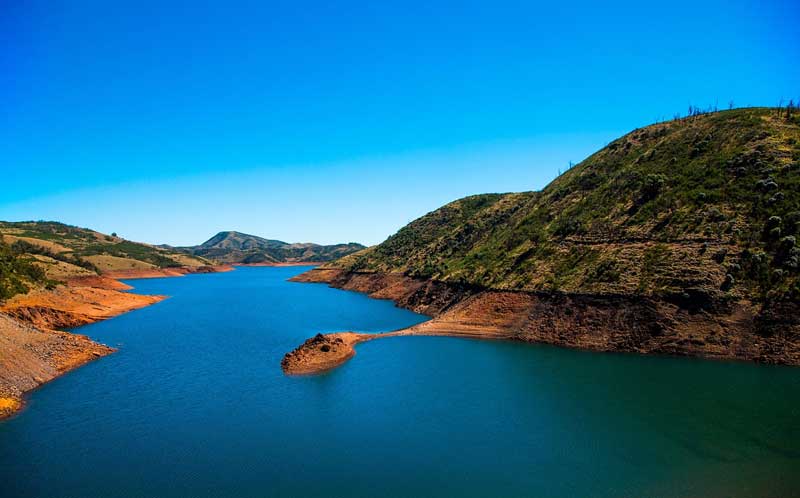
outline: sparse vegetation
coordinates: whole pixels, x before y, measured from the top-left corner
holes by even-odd
[[[0,240],[0,300],[5,300],[19,294],[28,292],[31,286],[38,285],[46,285],[49,283],[43,270],[32,263],[30,259],[23,256],[15,252],[11,246]]]
[[[5,268],[0,278],[0,294],[7,296],[25,292],[37,285],[51,286],[56,283],[54,279],[62,276],[96,274],[102,271],[89,259],[100,255],[118,258],[118,263],[127,268],[153,265],[162,268],[179,266],[194,263],[198,266],[209,264],[207,260],[144,244],[126,241],[86,229],[53,222],[0,222],[0,236],[5,238],[3,246]]]
[[[22,240],[16,240],[11,246],[12,252],[18,255],[31,254],[37,254],[42,255],[92,271],[99,273],[97,267],[89,261],[81,259],[72,253],[63,253],[55,252],[45,247]]]

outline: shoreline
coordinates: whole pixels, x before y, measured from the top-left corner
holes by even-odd
[[[436,281],[416,279],[399,274],[353,273],[331,268],[314,268],[289,280],[294,282],[327,284],[335,288],[365,293],[371,298],[392,300],[397,306],[431,316],[430,320],[407,328],[381,334],[335,333],[322,335],[334,339],[340,337],[353,352],[345,356],[331,354],[320,350],[322,342],[311,344],[307,341],[285,356],[280,366],[287,375],[319,373],[343,364],[355,355],[355,345],[375,338],[419,335],[508,340],[603,352],[615,352],[670,356],[687,356],[721,360],[735,360],[774,364],[800,365],[800,343],[789,340],[791,330],[800,330],[800,306],[788,304],[765,313],[752,303],[742,302],[724,304],[697,311],[663,300],[642,296],[610,296],[577,294],[531,293],[485,289]]]
[[[16,415],[26,407],[25,394],[40,386],[94,360],[115,352],[115,348],[94,341],[84,335],[63,330],[82,326],[104,320],[157,303],[168,297],[160,295],[145,295],[127,292],[131,287],[119,279],[182,277],[189,274],[225,272],[235,270],[231,265],[162,269],[128,270],[67,279],[65,283],[50,290],[39,289],[11,298],[0,306],[0,394],[0,420]]]
[[[242,267],[285,267],[308,266],[318,266],[324,264],[324,262],[280,262],[276,263],[268,262],[262,263],[232,263],[231,265],[235,267],[241,266]]]
[[[355,346],[361,343],[384,338],[417,336],[436,337],[454,337],[487,340],[515,340],[513,336],[500,334],[473,332],[461,332],[433,327],[426,329],[420,326],[435,320],[434,319],[406,328],[384,333],[362,333],[350,331],[316,335],[285,355],[281,362],[281,367],[285,375],[294,376],[299,376],[320,374],[336,368],[353,358],[356,354]],[[322,348],[328,346],[327,350]]]
[[[104,273],[100,276],[116,280],[127,280],[174,277],[183,277],[190,274],[215,273],[226,272],[235,270],[234,265],[221,265],[190,267],[161,268],[147,269],[117,270]]]

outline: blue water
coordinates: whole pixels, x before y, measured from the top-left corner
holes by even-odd
[[[85,366],[31,393],[27,411],[0,425],[0,497],[47,497],[480,496],[797,496],[800,492],[800,369],[739,363],[590,353],[536,345],[427,337],[394,338],[361,344],[355,359],[328,374],[312,377],[285,377],[278,366],[282,355],[316,332],[345,330],[382,331],[408,326],[426,318],[381,301],[320,285],[288,283],[285,279],[305,269],[296,268],[241,268],[229,273],[130,281],[136,292],[171,295],[170,299],[153,306],[79,329],[80,333],[119,347],[119,352]]]

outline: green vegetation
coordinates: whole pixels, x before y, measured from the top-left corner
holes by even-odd
[[[76,255],[83,257],[99,255],[107,255],[124,258],[133,259],[149,263],[161,268],[177,267],[182,266],[180,263],[164,254],[164,251],[150,246],[128,241],[122,241],[114,243],[100,243],[98,242],[89,244],[76,251]]]
[[[13,273],[10,266],[5,270],[0,283],[3,294],[8,295],[24,292],[39,284],[52,285],[56,279],[63,279],[75,275],[82,275],[110,270],[142,267],[144,263],[162,268],[190,265],[199,266],[209,264],[208,260],[191,256],[172,250],[124,240],[114,235],[106,235],[91,230],[53,222],[38,221],[34,222],[0,222],[0,235],[5,241],[3,245],[7,266],[13,264]]]
[[[700,114],[638,129],[617,140],[558,177],[540,192],[478,195],[455,201],[412,222],[383,243],[332,263],[354,271],[402,272],[409,275],[500,289],[684,296],[704,295],[725,299],[776,300],[800,297],[800,251],[795,240],[800,234],[800,114],[782,109],[752,108]]]
[[[15,295],[28,292],[31,286],[40,285],[47,285],[50,283],[46,277],[44,271],[40,268],[32,263],[30,259],[15,252],[12,247],[0,240],[0,300],[4,300],[12,297]]]
[[[11,246],[11,250],[14,254],[21,255],[29,254],[32,255],[43,255],[59,261],[71,264],[98,273],[100,272],[97,267],[89,261],[81,259],[73,253],[63,253],[55,252],[45,247],[30,243],[24,240],[16,240]]]

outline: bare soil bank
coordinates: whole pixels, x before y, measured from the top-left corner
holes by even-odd
[[[132,288],[114,278],[146,278],[182,276],[188,273],[202,273],[233,270],[228,266],[216,267],[195,267],[165,270],[134,270],[99,276],[76,277],[52,290],[35,290],[15,297],[0,305],[0,418],[11,415],[22,408],[24,393],[92,360],[114,352],[114,348],[94,342],[85,336],[58,330],[80,326],[102,320],[161,301],[166,296],[150,296],[121,292]]]
[[[795,303],[781,303],[766,310],[747,302],[725,303],[676,303],[643,297],[575,294],[551,294],[496,291],[433,281],[418,280],[397,274],[355,273],[323,268],[309,270],[291,281],[326,283],[334,287],[367,293],[371,297],[392,300],[399,306],[433,316],[431,320],[409,328],[386,334],[355,334],[343,336],[350,347],[365,340],[402,335],[440,335],[536,342],[592,350],[692,356],[800,365],[800,307]],[[341,364],[355,354],[325,360],[329,355],[317,344],[306,343],[283,359],[282,365],[286,373],[313,373],[316,365]]]

